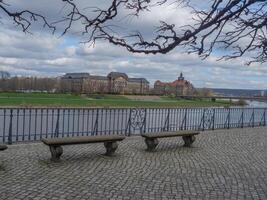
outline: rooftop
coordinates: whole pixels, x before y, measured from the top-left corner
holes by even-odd
[[[101,80],[107,80],[109,79],[105,76],[102,76],[90,75],[89,79],[90,77],[90,79]]]
[[[109,78],[115,78],[122,77],[126,79],[127,81],[128,79],[128,77],[126,73],[116,72],[110,72],[108,75]]]
[[[116,72],[111,72],[106,76],[91,75],[88,73],[67,73],[61,78],[66,79],[82,79],[86,78],[98,80],[108,80],[108,78],[115,78],[122,77],[130,82],[136,82],[150,83],[144,78],[128,78],[128,75],[126,73]]]
[[[129,78],[128,81],[131,82],[139,82],[148,83],[150,82],[146,80],[148,79],[142,78]]]
[[[181,86],[189,84],[191,84],[190,82],[184,79],[183,74],[182,72],[181,72],[178,78],[179,79],[177,79],[172,82],[163,82],[159,80],[157,80],[154,84],[158,86],[171,86],[169,87]]]
[[[90,76],[90,74],[88,73],[66,73],[63,77],[63,78],[72,79],[89,78]]]
[[[169,86],[173,87],[176,86],[180,86],[181,85],[182,86],[186,84],[189,84],[189,82],[185,80],[176,80],[172,82],[162,82],[158,80],[154,83],[157,85],[164,86]]]

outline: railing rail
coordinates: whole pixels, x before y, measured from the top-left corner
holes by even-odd
[[[91,135],[101,135],[122,134],[128,136],[145,132],[177,131],[178,130],[198,130],[202,131],[207,130],[239,128],[249,127],[266,126],[267,114],[267,108],[0,108],[0,143],[6,143],[10,144],[18,142],[37,141],[43,138],[80,136]]]

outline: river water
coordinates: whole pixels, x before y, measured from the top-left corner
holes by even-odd
[[[261,108],[267,108],[267,102],[252,101],[246,101],[248,105],[244,107],[248,107]]]

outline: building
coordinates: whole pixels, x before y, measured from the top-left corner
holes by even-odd
[[[127,74],[119,72],[111,72],[106,76],[94,76],[87,73],[66,73],[61,79],[61,89],[63,92],[82,93],[103,93],[124,94],[147,94],[149,91],[149,82],[144,78],[129,78]]]
[[[172,82],[162,82],[159,80],[157,80],[154,84],[154,93],[160,95],[164,95],[175,94],[176,96],[181,95],[193,95],[195,92],[196,91],[194,87],[189,81],[185,80],[182,73],[180,73],[180,75],[177,80],[176,80]]]
[[[67,73],[62,77],[61,78],[60,87],[63,92],[79,93],[85,89],[84,86],[84,85],[88,85],[86,83],[90,76],[90,74],[88,73]]]
[[[107,77],[108,78],[109,92],[110,93],[119,94],[123,94],[127,93],[128,87],[127,83],[129,78],[128,78],[127,74],[118,72],[110,72]]]
[[[148,94],[149,92],[149,82],[144,78],[129,78],[128,81],[128,92],[132,94]]]

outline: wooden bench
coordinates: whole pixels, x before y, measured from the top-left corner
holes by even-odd
[[[6,145],[2,144],[0,144],[0,151],[3,151],[7,149],[8,147]]]
[[[89,143],[101,143],[103,142],[106,149],[106,155],[110,156],[113,155],[118,147],[117,141],[121,141],[126,138],[124,137],[126,136],[116,135],[109,136],[82,136],[72,137],[58,138],[42,139],[41,141],[45,144],[49,146],[51,152],[51,156],[52,156],[51,160],[56,161],[58,161],[63,153],[63,148],[60,146],[65,145],[86,144]]]
[[[145,138],[145,142],[147,146],[147,150],[151,151],[155,149],[158,144],[158,138],[173,137],[182,137],[182,138],[184,141],[184,146],[189,147],[190,147],[195,140],[195,135],[199,134],[199,132],[197,131],[179,131],[175,132],[168,132],[150,133],[144,133],[140,135]]]

